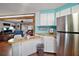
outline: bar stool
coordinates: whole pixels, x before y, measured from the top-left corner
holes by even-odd
[[[43,56],[44,54],[44,44],[43,43],[39,43],[38,45],[37,43],[37,55],[39,56]]]

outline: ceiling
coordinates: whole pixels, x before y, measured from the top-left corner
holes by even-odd
[[[0,3],[0,16],[11,15],[21,14],[34,13],[40,10],[49,9],[55,9],[56,8],[64,5],[64,3]]]
[[[55,9],[56,8],[64,5],[64,3],[0,3],[0,16],[5,16],[10,15],[8,16],[13,15],[25,14],[38,12],[40,10],[51,9]],[[6,19],[3,21],[10,22],[17,23],[21,21],[22,20],[14,20],[16,19],[12,20],[8,20],[8,18],[6,21]],[[24,20],[22,21],[27,22],[29,21],[24,21]]]

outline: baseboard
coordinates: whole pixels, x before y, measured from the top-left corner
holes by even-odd
[[[52,52],[54,53],[50,52],[43,52],[47,54],[52,54],[56,56],[56,53]],[[38,54],[36,53],[38,52],[34,53],[30,55],[27,56],[33,56],[31,55]]]
[[[57,54],[54,52],[45,52],[43,53],[53,54]]]

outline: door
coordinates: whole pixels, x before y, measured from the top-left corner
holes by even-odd
[[[58,17],[57,20],[57,31],[65,31],[65,25],[66,17],[64,16],[60,17]]]
[[[56,52],[58,56],[63,56],[64,54],[64,48],[65,38],[65,34],[63,33],[59,33],[58,31],[57,36],[57,52]]]
[[[79,34],[73,33],[59,33],[58,31],[57,38],[57,55],[60,56],[75,56],[73,55],[79,56]]]
[[[44,37],[44,52],[56,53],[56,41],[54,37]]]
[[[65,37],[64,48],[64,55],[67,56],[73,56],[74,54],[74,47],[75,41],[74,34],[72,33],[65,33]]]

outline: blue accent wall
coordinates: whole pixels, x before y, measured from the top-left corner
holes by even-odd
[[[40,13],[53,13],[58,12],[65,9],[70,8],[72,8],[74,6],[79,4],[79,3],[68,3],[64,4],[64,5],[54,9],[48,9],[40,10]]]
[[[50,9],[40,10],[40,13],[54,13],[55,15],[55,19],[54,17],[55,21],[54,23],[56,23],[56,12],[58,12],[65,9],[69,8],[73,8],[71,7],[78,5],[78,3],[66,3],[66,4],[62,6],[55,9]],[[56,29],[56,26],[37,26],[38,23],[39,25],[40,20],[35,20],[35,32],[38,33],[48,33],[50,27],[51,28]],[[40,28],[45,28],[45,30],[40,30]],[[55,31],[55,30],[54,29],[54,31]]]

